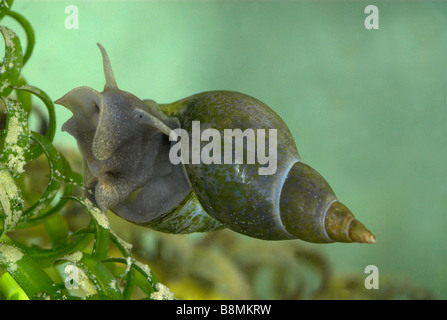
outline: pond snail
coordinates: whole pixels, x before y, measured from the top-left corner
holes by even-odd
[[[151,100],[141,100],[130,93],[118,89],[107,53],[102,46],[98,44],[102,54],[106,82],[103,93],[84,86],[73,89],[55,102],[68,108],[74,115],[61,127],[75,138],[84,160],[84,184],[89,196],[104,212],[109,209],[128,221],[167,233],[185,233],[211,231],[226,227],[241,234],[265,240],[299,239],[316,243],[347,242],[374,243],[375,238],[336,197],[331,188],[321,175],[301,161],[292,135],[282,119],[268,106],[254,98],[241,93],[228,91],[213,91],[196,94],[170,104],[158,104]],[[271,138],[276,133],[276,166],[273,174],[260,174],[261,163],[210,163],[189,161],[174,163],[170,157],[171,148],[185,138],[172,133],[183,131],[191,135],[198,121],[202,135],[210,127],[220,134],[229,129],[247,129],[266,130],[265,138]],[[198,142],[202,152],[207,139]],[[248,137],[242,147],[248,152]],[[190,161],[195,148],[192,145],[189,154]],[[269,145],[269,153],[275,150]]]

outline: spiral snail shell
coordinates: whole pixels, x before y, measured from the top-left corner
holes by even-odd
[[[103,93],[88,87],[75,88],[56,101],[70,110],[74,115],[61,127],[75,138],[84,160],[84,186],[89,191],[87,195],[104,211],[109,209],[126,220],[168,233],[185,233],[217,230],[225,227],[244,235],[267,240],[299,239],[317,243],[346,242],[375,243],[375,238],[336,197],[330,186],[319,173],[301,161],[292,135],[283,120],[271,109],[259,100],[241,93],[228,91],[213,91],[196,94],[170,104],[158,104],[151,100],[141,100],[130,93],[118,89],[107,53],[102,46],[98,44],[102,54],[106,82]],[[223,134],[227,129],[266,129],[265,139],[276,138],[276,167],[273,174],[259,174],[260,162],[220,164],[189,161],[178,163],[171,162],[170,152],[175,140],[173,133],[181,129],[192,135],[195,120],[200,122],[200,132],[212,128]],[[201,149],[205,146],[203,139],[200,144]],[[247,140],[242,147],[247,150]],[[270,144],[268,152],[274,152]],[[272,128],[278,133],[274,137]]]

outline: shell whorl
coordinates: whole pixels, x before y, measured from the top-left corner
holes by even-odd
[[[353,215],[346,206],[339,202],[332,189],[322,176],[315,170],[302,162],[296,162],[289,172],[281,193],[280,209],[282,221],[287,231],[296,237],[306,241],[319,243],[346,242],[375,243],[375,238],[371,232],[364,227],[362,223],[355,219]]]
[[[328,234],[331,239],[337,242],[347,242],[370,243],[375,243],[376,239],[372,232],[365,227],[361,222],[357,220],[347,207],[338,201],[334,201],[328,209],[325,219],[325,227]]]

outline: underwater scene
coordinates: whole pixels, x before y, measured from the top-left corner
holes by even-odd
[[[447,300],[447,1],[364,1],[100,0],[0,0],[0,111],[0,300],[72,299],[191,300]]]

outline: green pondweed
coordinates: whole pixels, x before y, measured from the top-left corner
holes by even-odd
[[[148,266],[136,260],[132,255],[131,246],[117,236],[111,229],[106,216],[88,200],[75,194],[76,187],[82,186],[82,176],[71,169],[69,161],[52,145],[56,129],[56,120],[53,102],[44,91],[27,83],[20,71],[30,58],[34,47],[34,31],[24,16],[10,10],[14,0],[0,0],[0,20],[7,16],[17,21],[24,30],[27,38],[26,50],[22,50],[21,41],[14,31],[0,24],[0,30],[5,42],[4,58],[0,63],[0,237],[0,299],[127,299],[136,298],[159,299],[174,298],[169,290],[159,282]],[[70,231],[64,215],[65,207],[74,201],[85,208],[91,219],[86,227]],[[33,97],[41,100],[47,110],[47,124],[40,126],[46,129],[39,132],[31,130],[29,123],[31,113],[35,111],[32,102]],[[48,163],[48,173],[45,186],[39,188],[40,194],[36,195],[36,184],[33,180],[32,171],[27,169],[31,163],[43,159]],[[37,245],[15,236],[17,232],[40,227],[51,245]],[[111,256],[110,243],[116,248],[119,256]]]

